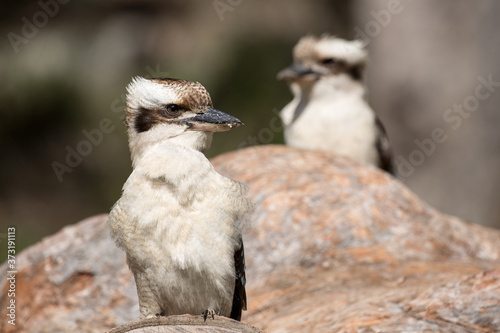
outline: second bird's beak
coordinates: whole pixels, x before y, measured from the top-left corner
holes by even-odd
[[[240,120],[232,116],[213,108],[208,108],[206,112],[197,115],[191,118],[183,119],[182,122],[188,125],[190,130],[202,131],[211,132],[220,132],[227,131],[234,128],[244,124]]]
[[[292,64],[292,65],[280,71],[277,75],[277,80],[292,81],[296,81],[302,79],[309,78],[313,80],[317,79],[321,74],[309,67],[302,64]]]

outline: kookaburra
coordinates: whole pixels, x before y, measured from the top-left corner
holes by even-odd
[[[363,82],[363,72],[368,57],[361,41],[348,41],[323,34],[321,37],[307,36],[299,40],[293,51],[294,63],[278,73],[278,78],[288,83],[294,96],[293,100],[283,108],[280,114],[284,127],[285,141],[287,145],[301,148],[331,151],[348,157],[359,162],[371,164],[392,173],[393,169],[389,144],[385,131],[381,123],[364,99],[365,89]]]
[[[112,236],[119,247],[125,250],[128,264],[134,276],[138,293],[141,319],[160,315],[201,314],[206,318],[215,314],[240,320],[242,309],[246,311],[245,268],[242,229],[245,219],[251,211],[252,205],[246,194],[246,186],[218,174],[202,152],[210,146],[214,132],[223,132],[239,126],[243,123],[236,118],[213,108],[210,96],[206,89],[199,83],[176,79],[147,79],[136,76],[127,88],[126,120],[133,170],[123,187],[122,195],[110,212],[108,223]]]

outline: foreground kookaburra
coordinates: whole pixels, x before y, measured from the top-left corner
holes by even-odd
[[[390,149],[386,134],[382,125],[371,108],[364,100],[365,89],[362,79],[367,57],[361,41],[349,41],[325,35],[321,37],[308,36],[301,39],[293,50],[294,64],[278,73],[278,78],[288,82],[295,98],[281,110],[280,115],[282,119],[286,144],[295,147],[331,151],[348,157],[359,162],[371,164],[392,173],[393,171]]]
[[[204,314],[205,319],[216,314],[240,320],[242,309],[246,311],[245,268],[242,234],[243,223],[252,206],[246,195],[246,187],[217,173],[202,151],[210,146],[213,132],[227,131],[243,124],[238,119],[213,108],[210,96],[202,84],[176,79],[146,79],[136,76],[128,86],[126,120],[133,170],[123,187],[122,195],[110,212],[108,223],[112,235],[119,247],[125,250],[128,264],[135,278],[138,293],[141,319],[161,315]]]

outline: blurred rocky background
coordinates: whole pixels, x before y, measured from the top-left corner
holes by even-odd
[[[500,111],[500,67],[498,61],[500,54],[500,3],[493,0],[477,2],[461,0],[399,0],[313,1],[217,0],[213,1],[155,0],[90,1],[74,0],[9,1],[3,1],[0,24],[3,37],[0,47],[0,145],[3,157],[0,167],[0,239],[2,246],[0,262],[6,257],[5,243],[7,226],[17,226],[17,251],[68,224],[92,215],[107,212],[119,197],[121,188],[131,169],[123,120],[125,87],[133,76],[184,78],[201,82],[210,91],[215,106],[242,119],[247,126],[216,136],[208,156],[253,145],[283,142],[277,112],[292,98],[287,86],[275,79],[276,73],[291,62],[291,48],[302,35],[327,32],[347,39],[363,38],[371,55],[366,81],[369,87],[368,99],[385,124],[393,144],[402,180],[422,198],[440,210],[483,225],[500,228]],[[444,131],[446,139],[434,140],[436,128]]]
[[[218,172],[249,185],[249,196],[255,204],[255,214],[244,230],[248,310],[243,313],[243,322],[268,332],[423,332],[500,333],[500,231],[487,228],[438,212],[420,199],[397,180],[371,166],[364,166],[334,154],[276,145],[261,145],[219,155],[211,161]],[[107,214],[100,214],[68,226],[16,255],[15,274],[9,273],[10,263],[0,264],[0,319],[0,333],[102,332],[137,319],[139,308],[133,275],[126,265],[125,253],[114,244],[106,227]],[[145,322],[129,324],[112,332],[131,332],[133,327],[151,325],[154,332],[195,332],[174,316],[161,321],[154,318]],[[217,321],[207,320],[208,325],[230,323],[217,317]],[[199,316],[189,317],[199,324],[204,320]],[[157,326],[175,322],[177,326],[163,327]]]

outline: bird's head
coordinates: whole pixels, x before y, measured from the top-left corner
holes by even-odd
[[[278,73],[278,79],[291,83],[296,82],[300,84],[310,84],[324,77],[338,76],[343,74],[348,76],[354,80],[361,80],[363,71],[367,57],[363,42],[357,40],[353,41],[348,41],[328,35],[324,35],[320,37],[312,36],[307,36],[300,39],[293,51],[294,63]]]
[[[126,124],[129,138],[129,144],[133,160],[144,153],[146,149],[152,145],[168,140],[173,143],[202,151],[210,146],[213,132],[220,132],[229,130],[243,124],[240,120],[218,110],[214,109],[209,93],[200,83],[177,79],[166,78],[162,79],[147,79],[140,77],[135,77],[127,88]]]

